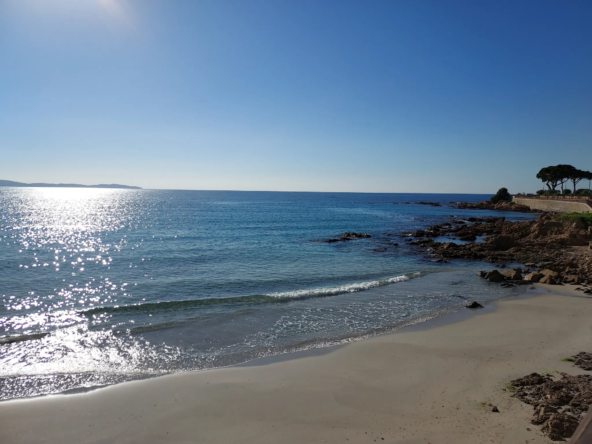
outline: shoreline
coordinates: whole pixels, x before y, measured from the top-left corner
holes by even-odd
[[[509,396],[503,389],[509,380],[534,372],[563,371],[572,374],[585,373],[560,359],[587,349],[592,323],[592,304],[570,288],[549,288],[539,284],[534,292],[490,304],[496,308],[488,312],[480,310],[462,315],[465,319],[442,323],[443,316],[389,333],[335,347],[316,349],[320,354],[293,356],[264,364],[235,366],[128,382],[84,393],[12,400],[0,403],[0,439],[3,443],[76,442],[318,442],[383,442],[414,443],[513,442],[550,443],[530,422],[533,408]],[[483,406],[489,403],[499,406],[500,413],[493,413]],[[575,297],[558,295],[558,289]]]
[[[480,300],[484,307],[478,309],[468,309],[464,306],[446,308],[424,314],[419,317],[388,327],[356,336],[330,339],[325,342],[316,342],[299,348],[295,347],[273,354],[256,357],[244,361],[216,367],[208,367],[194,370],[174,371],[158,375],[149,375],[138,377],[124,381],[86,387],[77,387],[58,392],[6,399],[0,399],[0,404],[13,401],[43,399],[47,397],[78,395],[135,382],[151,380],[187,374],[193,374],[231,368],[248,367],[255,367],[314,356],[325,355],[335,350],[357,342],[369,340],[381,336],[410,331],[431,329],[459,322],[474,316],[493,312],[496,308],[496,304],[502,301],[534,297],[538,294],[538,290],[529,289],[529,287],[518,287],[514,289],[514,294],[510,294],[491,300]],[[440,270],[439,273],[449,273],[457,270]],[[574,296],[579,296],[579,294],[572,292]],[[466,299],[467,304],[470,299]]]

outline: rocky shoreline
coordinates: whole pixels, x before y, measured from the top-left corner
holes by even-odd
[[[453,207],[459,209],[491,210],[496,211],[516,212],[529,213],[539,213],[542,211],[532,209],[527,206],[518,204],[511,202],[503,202],[493,203],[489,201],[483,201],[476,203],[462,202],[458,202],[451,205]]]
[[[410,233],[402,233],[409,244],[425,249],[429,258],[440,262],[456,259],[479,260],[496,264],[499,269],[505,269],[507,264],[525,264],[523,268],[516,267],[510,270],[483,272],[479,275],[489,281],[515,285],[538,282],[550,284],[579,284],[585,287],[592,284],[592,251],[589,247],[589,241],[592,237],[592,229],[588,229],[582,220],[562,220],[558,214],[550,213],[542,213],[536,220],[520,222],[511,222],[502,217],[469,218],[463,221],[452,217],[450,221]],[[447,237],[450,241],[436,242],[436,238]],[[592,290],[584,288],[582,290],[592,294]]]

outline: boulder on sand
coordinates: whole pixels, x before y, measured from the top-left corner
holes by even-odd
[[[556,281],[555,280],[552,276],[548,275],[547,275],[540,279],[539,283],[551,285],[556,285]]]
[[[539,273],[545,276],[549,276],[555,278],[557,277],[559,273],[554,271],[550,269],[544,269]]]
[[[466,305],[466,308],[475,309],[484,308],[483,306],[476,301],[472,301],[472,302]]]
[[[520,271],[515,269],[508,269],[510,270],[505,270],[501,272],[501,276],[502,274],[506,279],[513,280],[522,280],[522,275]]]
[[[537,272],[533,272],[528,274],[524,277],[524,280],[532,282],[538,282],[545,276],[542,274]]]

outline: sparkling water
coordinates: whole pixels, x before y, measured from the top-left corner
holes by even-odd
[[[49,188],[0,188],[0,400],[77,390],[158,375],[230,365],[260,357],[344,342],[391,330],[464,305],[467,299],[487,301],[511,295],[513,290],[482,282],[473,275],[478,264],[465,261],[436,264],[406,244],[399,234],[458,217],[501,215],[516,221],[533,215],[452,209],[449,204],[456,201],[481,201],[490,195],[446,195],[127,190]],[[369,233],[371,238],[335,243],[320,242],[350,231]],[[439,202],[443,206],[418,205],[419,201]]]

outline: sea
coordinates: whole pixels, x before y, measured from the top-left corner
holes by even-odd
[[[469,261],[435,262],[425,251],[409,245],[403,233],[451,220],[483,216],[504,216],[509,220],[528,220],[535,216],[527,214],[454,209],[452,202],[475,202],[488,199],[491,195],[459,194],[387,194],[147,190],[1,187],[0,196],[0,400],[78,392],[132,380],[229,366],[290,352],[332,346],[370,337],[461,309],[470,299],[483,303],[517,296],[520,291],[479,280],[474,273],[487,265]],[[372,237],[343,242],[323,243],[346,232],[366,233]],[[442,206],[421,205],[421,201],[438,203]]]

